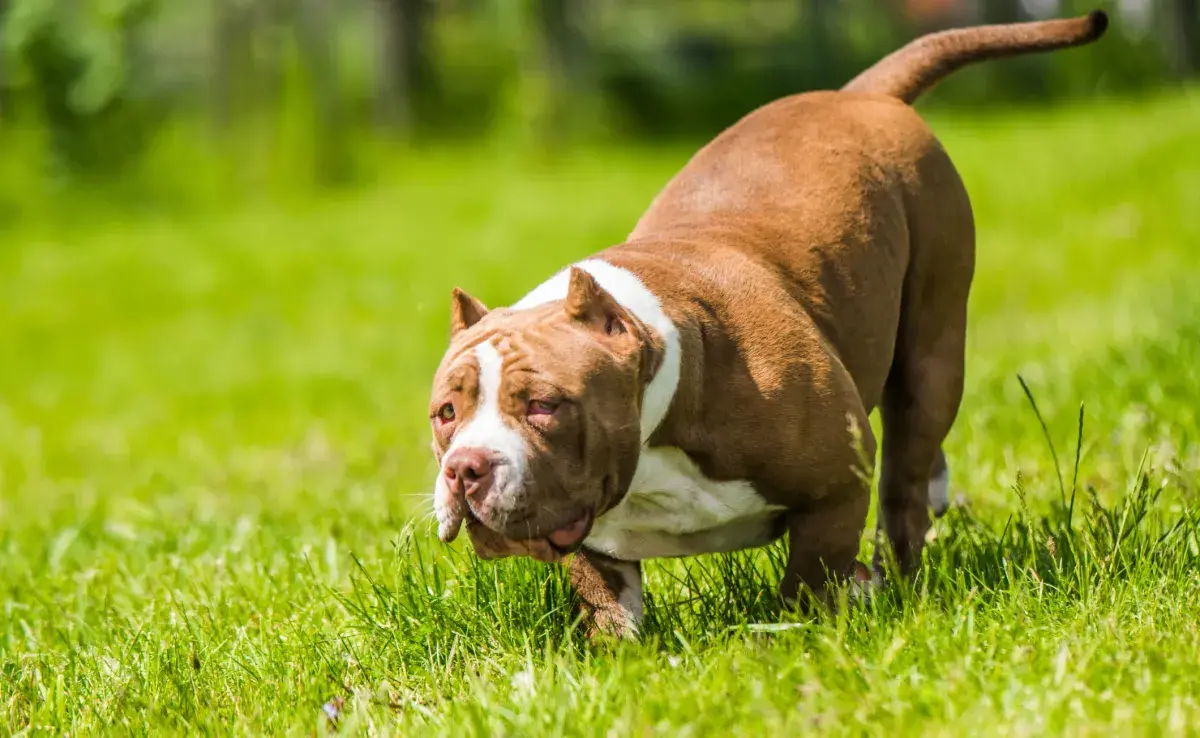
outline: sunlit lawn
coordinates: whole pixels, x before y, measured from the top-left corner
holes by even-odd
[[[938,523],[926,570],[911,591],[893,592],[865,608],[764,634],[781,549],[650,565],[647,642],[594,654],[571,634],[572,607],[559,571],[528,562],[482,563],[433,539],[427,498],[432,472],[425,415],[429,379],[444,346],[450,287],[461,284],[492,305],[515,299],[559,266],[620,239],[688,150],[597,149],[539,162],[478,150],[397,156],[394,175],[375,187],[275,207],[265,202],[177,215],[91,217],[86,223],[28,223],[3,235],[0,265],[0,731],[307,732],[336,729],[400,734],[587,735],[838,733],[980,735],[1187,733],[1200,723],[1200,519],[1195,497],[1200,477],[1200,98],[1192,96],[985,118],[941,114],[933,123],[966,179],[980,226],[967,395],[948,449],[961,508]],[[1019,382],[1020,372],[1039,403],[1061,472]],[[1076,481],[1076,443],[1081,402],[1086,407]]]

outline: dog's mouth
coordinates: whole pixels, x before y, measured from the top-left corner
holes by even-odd
[[[558,552],[564,554],[571,553],[578,549],[587,536],[591,529],[594,519],[591,511],[585,511],[583,515],[568,524],[554,530],[547,537],[549,544]]]
[[[591,510],[587,510],[568,523],[553,530],[545,536],[526,539],[506,539],[511,543],[527,549],[548,548],[561,557],[577,551],[590,532],[594,522],[594,515]],[[463,512],[468,531],[487,531],[489,537],[502,537],[504,535],[487,526],[468,504]]]

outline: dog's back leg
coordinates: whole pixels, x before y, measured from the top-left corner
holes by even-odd
[[[926,184],[925,196],[910,200],[911,261],[905,280],[900,324],[892,366],[884,389],[881,411],[883,430],[879,518],[903,574],[918,566],[925,537],[930,525],[929,509],[940,515],[948,504],[948,466],[941,446],[957,415],[963,388],[967,299],[974,266],[974,229],[970,205],[960,180],[944,151],[936,145],[922,163],[920,176],[937,184]],[[876,566],[882,564],[880,550],[876,552]]]
[[[924,539],[930,525],[929,509],[940,515],[948,504],[948,468],[941,445],[954,420],[961,397],[963,380],[963,330],[959,321],[948,321],[935,338],[904,347],[885,387],[881,413],[883,422],[882,465],[879,488],[879,521],[892,546],[902,573],[909,573],[919,562]],[[881,551],[876,551],[876,567],[881,564]]]

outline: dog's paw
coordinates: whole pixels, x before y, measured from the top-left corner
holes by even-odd
[[[850,583],[850,593],[856,600],[864,602],[870,599],[872,594],[882,587],[883,583],[882,577],[869,566],[859,561],[855,561],[853,578]]]
[[[624,641],[636,641],[639,635],[638,627],[631,615],[619,607],[613,607],[593,610],[585,622],[587,638],[595,645],[612,645]]]

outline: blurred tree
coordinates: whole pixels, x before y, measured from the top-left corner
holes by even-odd
[[[1017,99],[1046,98],[1050,93],[1046,73],[1047,67],[1061,61],[1046,55],[1026,55],[984,66],[975,72],[975,76],[984,83],[981,87],[984,94],[995,99]],[[982,13],[982,22],[992,24],[1015,23],[1033,20],[1023,7],[1021,0],[983,0]]]
[[[1024,19],[1020,0],[983,0],[983,22],[991,24],[1018,22]]]
[[[275,148],[290,162],[312,159],[319,178],[331,182],[347,175],[357,126],[378,124],[393,132],[431,131],[441,136],[518,132],[549,144],[578,133],[675,136],[712,134],[758,104],[803,89],[832,88],[917,34],[977,22],[1004,22],[1085,12],[1095,0],[645,0],[210,0],[0,0],[4,52],[0,59],[0,107],[4,123],[43,127],[57,159],[77,170],[105,170],[133,159],[166,116],[211,115],[216,131],[227,131],[239,118],[251,121],[273,146],[252,142],[268,167]],[[1195,0],[1121,0],[1110,37],[1093,49],[1015,59],[973,68],[940,85],[927,104],[985,105],[1095,91],[1128,92],[1154,85],[1171,69],[1183,76],[1200,73],[1200,8]]]
[[[302,0],[213,0],[209,70],[207,75],[211,83],[210,109],[216,130],[223,131],[236,121],[270,109],[279,102],[284,79],[286,34],[295,31]]]
[[[1175,73],[1180,76],[1194,76],[1200,72],[1200,0],[1166,0],[1166,9],[1171,62]]]
[[[310,140],[315,179],[326,183],[344,180],[350,174],[345,114],[340,85],[336,48],[339,13],[335,11],[332,0],[215,0],[212,27],[212,92],[211,111],[216,130],[224,134],[239,125],[265,122],[275,130],[286,81],[295,77],[288,72],[299,71],[300,86],[295,88],[307,112],[302,121],[303,133]],[[288,36],[294,41],[294,54],[288,54]]]
[[[253,46],[256,17],[252,3],[245,0],[213,0],[212,47],[212,99],[210,103],[214,124],[219,131],[224,131],[243,110],[251,98],[249,80],[254,76],[255,64]]]
[[[589,51],[586,38],[581,28],[581,0],[536,0],[534,10],[544,49],[543,65],[549,80],[549,97],[546,111],[540,122],[548,142],[556,141],[570,124],[570,112],[576,103],[586,100],[591,93],[589,66]]]
[[[435,92],[435,81],[433,63],[428,47],[428,31],[433,15],[432,0],[375,0],[380,35],[379,46],[377,109],[384,125],[395,131],[413,132],[419,122],[423,109]]]
[[[4,121],[7,110],[8,79],[7,72],[7,60],[4,53],[0,53],[0,124]],[[0,39],[5,38],[10,7],[8,0],[0,0]]]
[[[119,166],[141,151],[162,119],[163,110],[139,91],[147,65],[139,63],[141,36],[158,8],[157,0],[113,0],[93,5],[70,0],[27,0],[12,5],[4,15],[5,49],[25,78],[22,95],[48,130],[56,163],[73,172],[106,171]]]
[[[804,39],[810,51],[811,57],[822,62],[829,68],[836,68],[838,64],[834,56],[838,47],[831,42],[833,33],[833,15],[836,10],[828,0],[801,0],[800,17],[801,25],[804,30]]]
[[[335,45],[336,35],[336,15],[329,0],[298,0],[298,5],[293,8],[294,16],[293,20],[301,62],[307,72],[309,91],[313,107],[313,127],[316,176],[321,182],[337,182],[349,177],[349,153],[346,148],[348,137],[344,128],[343,107],[341,103]]]

